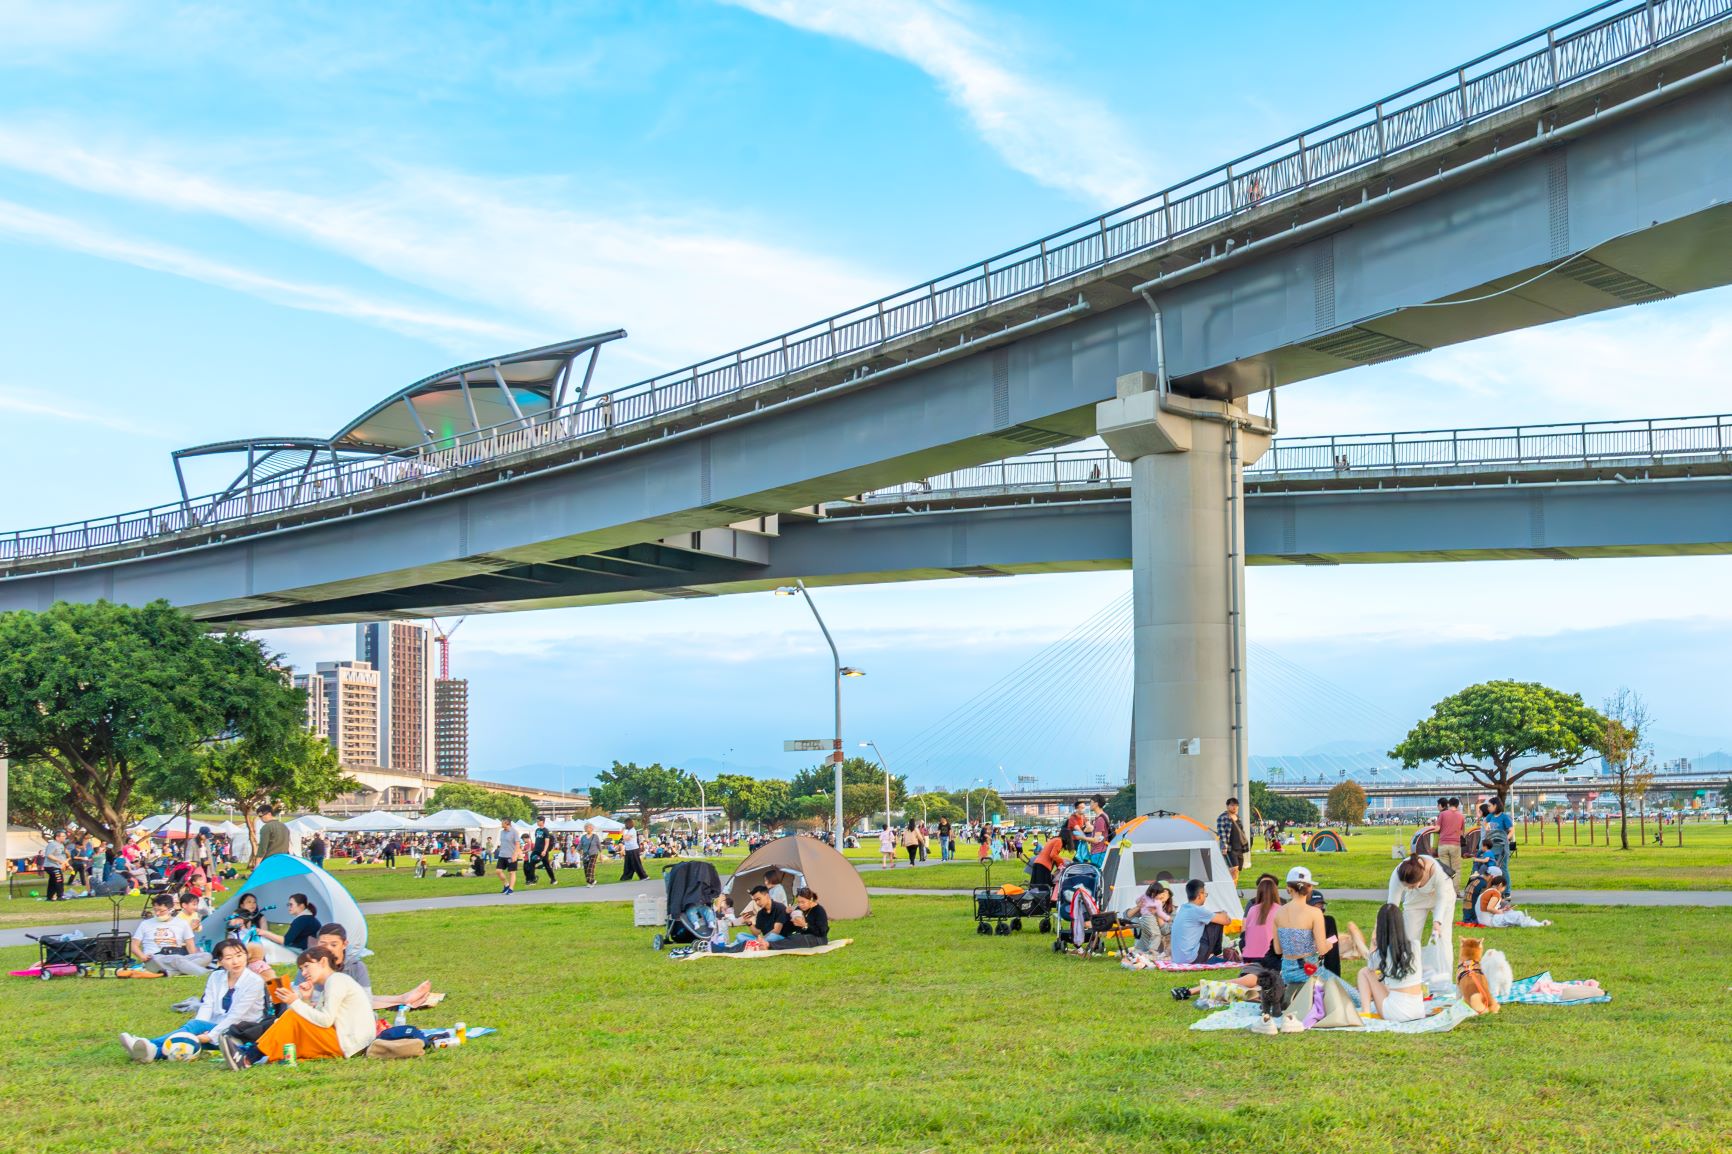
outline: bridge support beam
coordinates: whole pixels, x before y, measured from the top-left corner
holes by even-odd
[[[1118,377],[1116,398],[1097,405],[1097,430],[1115,454],[1132,465],[1132,513],[1135,786],[1139,813],[1165,808],[1210,823],[1229,795],[1246,795],[1243,469],[1267,449],[1272,429],[1237,403],[1177,396],[1163,390],[1154,374],[1140,372]]]

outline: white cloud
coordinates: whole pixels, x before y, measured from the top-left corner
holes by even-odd
[[[278,279],[169,246],[129,239],[59,215],[47,213],[10,201],[0,200],[0,233],[22,241],[64,249],[179,276],[265,299],[289,307],[345,317],[463,348],[479,336],[494,340],[521,340],[521,331],[451,313],[377,301],[341,288]]]
[[[0,385],[0,412],[97,426],[134,436],[162,436],[161,431],[142,426],[132,418],[112,415],[96,409],[72,408],[43,401],[24,388]]]
[[[627,326],[635,339],[619,350],[627,359],[664,371],[680,360],[712,355],[871,299],[893,285],[818,256],[739,235],[737,228],[711,218],[616,208],[579,209],[582,193],[565,180],[507,181],[448,171],[396,166],[357,191],[308,193],[258,180],[212,176],[208,156],[172,156],[131,145],[94,148],[74,143],[64,126],[52,130],[0,129],[0,166],[41,176],[78,189],[185,213],[215,216],[319,247],[409,283],[513,316],[540,341]],[[497,335],[474,325],[459,335]]]
[[[982,139],[1012,167],[1045,185],[1069,192],[1102,206],[1121,204],[1153,191],[1155,186],[1143,148],[1103,104],[1027,74],[979,30],[992,23],[989,15],[952,0],[723,0],[801,30],[849,41],[910,63],[936,80],[951,100],[963,110]]]

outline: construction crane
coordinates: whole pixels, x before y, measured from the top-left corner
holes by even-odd
[[[459,619],[447,629],[436,619],[430,619],[432,627],[436,635],[436,643],[439,648],[439,672],[438,679],[442,681],[450,679],[449,661],[450,649],[450,639],[466,620],[467,617]]]

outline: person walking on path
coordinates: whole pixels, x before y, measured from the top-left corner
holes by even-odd
[[[586,823],[583,833],[578,841],[578,851],[587,886],[592,887],[596,884],[596,866],[602,851],[602,840],[593,823]]]
[[[291,846],[291,837],[289,829],[285,823],[277,819],[275,807],[269,803],[259,806],[258,814],[265,820],[258,830],[258,843],[255,849],[255,859],[259,861],[274,854],[289,853]]]
[[[953,859],[955,849],[952,837],[952,827],[949,818],[940,818],[937,827],[937,832],[941,857],[941,861],[949,861]]]
[[[1249,849],[1244,829],[1239,820],[1239,798],[1228,798],[1223,813],[1217,816],[1216,831],[1224,863],[1228,868],[1232,881],[1236,885]]]
[[[65,873],[69,865],[69,853],[65,843],[66,835],[65,830],[57,830],[42,850],[43,869],[47,879],[47,902],[65,901]]]
[[[518,853],[520,836],[514,827],[508,822],[502,826],[497,847],[496,865],[498,877],[502,884],[502,894],[514,894],[518,863]]]
[[[1461,865],[1461,843],[1465,822],[1459,807],[1459,798],[1438,798],[1439,813],[1437,819],[1437,859],[1453,877],[1459,877]]]
[[[642,866],[640,840],[633,819],[627,818],[622,833],[622,850],[624,862],[624,870],[620,881],[647,880],[647,874]]]
[[[887,823],[879,835],[879,849],[881,857],[881,868],[890,869],[894,867],[895,859],[896,836],[891,826]]]
[[[544,871],[551,885],[557,886],[558,882],[555,874],[550,856],[553,842],[551,831],[547,828],[547,819],[541,816],[533,833],[530,851],[526,866],[525,884],[530,887],[535,884],[537,865]]]

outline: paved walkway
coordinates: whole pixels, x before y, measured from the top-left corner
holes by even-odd
[[[463,894],[368,902],[361,907],[368,916],[407,912],[500,905],[581,904],[604,902],[629,902],[640,894],[660,892],[663,884],[659,880],[601,884],[592,888],[574,884],[520,891],[508,897],[499,893]],[[1521,907],[1558,904],[1657,907],[1732,907],[1732,890],[1719,891],[1522,890],[1517,896]],[[32,944],[27,936],[78,930],[91,935],[109,927],[109,920],[0,928],[0,947]],[[973,892],[969,889],[912,889],[867,885],[871,896],[930,896],[967,897]],[[1330,899],[1342,901],[1381,901],[1386,895],[1384,890],[1331,888],[1327,892]],[[123,918],[122,926],[136,925],[137,918]]]

